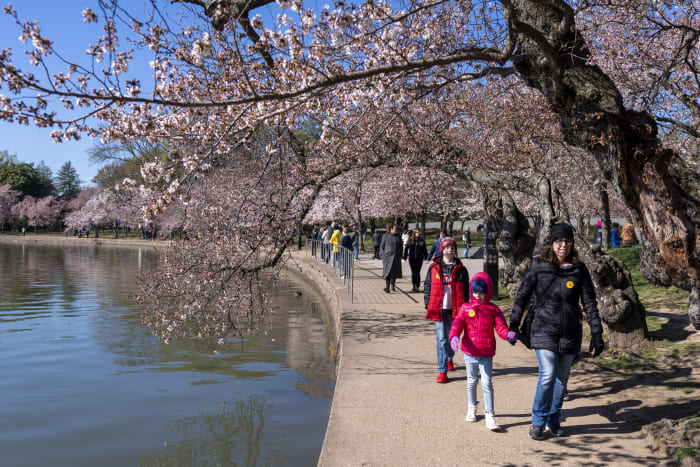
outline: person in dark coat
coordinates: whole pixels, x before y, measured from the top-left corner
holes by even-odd
[[[412,292],[419,292],[421,279],[420,273],[421,271],[423,261],[427,259],[427,249],[419,229],[415,229],[404,249],[403,256],[404,260],[408,259],[412,274],[412,281],[413,287]]]
[[[381,259],[379,255],[380,246],[381,244],[381,240],[382,236],[381,235],[375,227],[372,237],[373,241],[374,253],[373,259]]]
[[[396,279],[402,277],[402,273],[401,256],[403,249],[402,241],[397,226],[393,224],[388,224],[388,232],[383,235],[381,242],[380,249],[383,265],[383,272],[382,277],[386,280],[386,285],[383,290],[387,293],[391,290],[396,292],[395,283]]]
[[[568,224],[555,224],[551,229],[548,244],[544,247],[540,258],[535,260],[523,279],[512,308],[508,337],[508,341],[514,346],[523,312],[534,293],[537,301],[529,313],[534,312],[530,337],[532,348],[536,351],[539,367],[539,376],[532,411],[532,425],[528,435],[535,440],[543,439],[545,429],[554,437],[567,435],[560,424],[562,406],[570,369],[576,355],[580,352],[582,340],[582,304],[591,332],[590,350],[595,358],[605,349],[602,337],[603,330],[598,312],[595,291],[591,277],[585,265],[578,260],[577,252],[573,245],[574,241],[573,229]]]
[[[440,231],[439,236],[433,243],[429,252],[428,255],[427,261],[431,261],[434,257],[440,254],[440,245],[442,241],[447,235],[445,231]]]

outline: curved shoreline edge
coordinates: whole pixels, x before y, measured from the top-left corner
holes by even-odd
[[[284,268],[291,273],[300,276],[308,282],[323,299],[331,319],[332,334],[336,351],[336,378],[333,403],[339,386],[342,361],[342,353],[343,349],[342,342],[341,322],[344,312],[349,309],[350,303],[346,288],[327,274],[326,268],[312,259],[308,258],[305,250],[294,250],[291,254],[292,258]],[[318,465],[322,465],[328,432],[335,411],[332,403],[323,443],[319,457]]]
[[[116,238],[104,236],[97,238],[79,238],[70,236],[38,234],[29,233],[25,236],[0,234],[0,243],[7,243],[42,244],[59,245],[84,246],[102,246],[132,248],[167,248],[171,246],[173,242],[160,240],[144,240],[136,238]]]

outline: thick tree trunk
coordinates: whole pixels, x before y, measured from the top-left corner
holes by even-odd
[[[611,242],[611,223],[610,218],[609,197],[604,183],[598,184],[599,198],[599,213],[602,223],[601,229],[602,247],[609,250],[612,247]]]
[[[499,252],[502,256],[503,268],[499,270],[499,285],[505,286],[511,299],[515,299],[522,279],[532,263],[532,252],[535,245],[535,238],[529,231],[529,223],[527,219],[517,207],[509,193],[505,190],[486,189],[484,195],[484,207],[487,217],[493,218],[499,231],[497,245]]]
[[[628,351],[636,351],[649,344],[649,336],[646,320],[646,311],[634,289],[629,271],[620,260],[604,254],[597,248],[593,249],[584,236],[576,235],[575,244],[579,257],[588,268],[595,286],[600,317],[607,329],[607,348]],[[565,203],[559,191],[543,176],[537,183],[541,215],[545,221],[540,236],[541,241],[549,236],[550,226],[557,222],[571,223]]]
[[[559,116],[564,137],[569,144],[589,150],[595,157],[605,178],[622,197],[638,230],[643,250],[641,269],[643,276],[657,284],[668,285],[674,284],[689,291],[700,284],[700,202],[693,191],[686,191],[684,182],[672,174],[671,164],[679,158],[670,150],[662,147],[655,122],[648,114],[630,111],[624,108],[620,93],[610,78],[599,68],[589,63],[590,55],[582,35],[575,26],[573,9],[563,1],[513,0],[513,28],[516,35],[516,49],[513,60],[517,72],[525,82],[542,93]],[[700,320],[691,315],[694,326],[700,329]]]

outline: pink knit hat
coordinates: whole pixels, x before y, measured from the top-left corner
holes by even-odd
[[[600,227],[602,226],[602,222],[600,219],[597,223],[597,226]]]

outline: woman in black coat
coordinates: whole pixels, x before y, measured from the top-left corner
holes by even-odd
[[[523,280],[514,303],[510,321],[508,341],[514,344],[525,308],[531,298],[537,298],[534,308],[534,317],[531,327],[530,342],[536,353],[539,366],[539,376],[532,411],[532,425],[529,432],[530,437],[537,440],[543,439],[545,429],[554,437],[567,435],[560,425],[561,409],[571,366],[575,357],[580,351],[582,340],[582,304],[592,333],[590,349],[597,357],[603,350],[602,327],[598,313],[595,291],[590,275],[585,265],[578,260],[577,252],[573,245],[574,239],[573,230],[568,224],[557,224],[552,227],[548,243],[543,249],[541,258],[535,260]]]
[[[386,286],[383,290],[387,293],[391,290],[395,291],[395,282],[397,278],[402,278],[402,271],[401,258],[403,246],[400,234],[399,236],[397,226],[390,223],[387,227],[387,232],[383,235],[380,247],[380,251],[383,264],[383,272],[382,276],[386,282]]]
[[[412,274],[413,292],[419,292],[421,279],[421,270],[423,261],[427,259],[428,251],[424,240],[419,229],[415,229],[412,236],[409,239],[404,249],[403,256],[404,260],[408,259]]]

